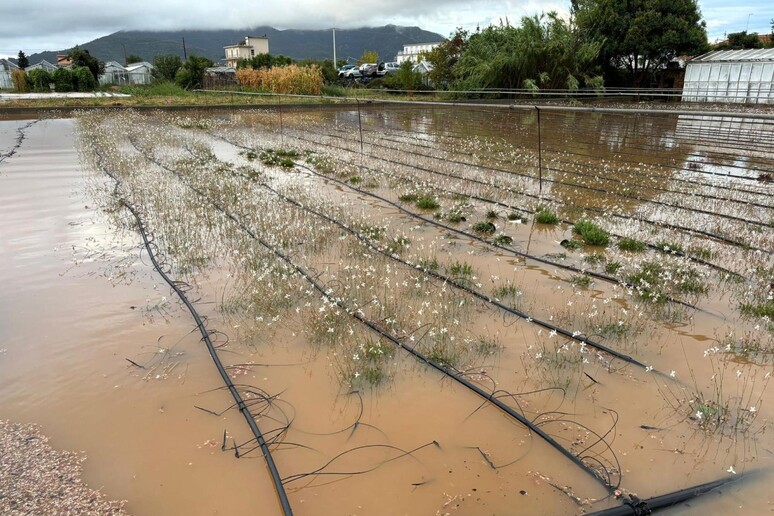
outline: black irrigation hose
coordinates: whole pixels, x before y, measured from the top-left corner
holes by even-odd
[[[696,192],[687,192],[654,186],[642,186],[642,188],[667,193],[686,194],[714,200],[724,201],[770,209],[774,209],[772,205]],[[599,164],[593,161],[605,163],[605,157],[597,154],[586,154],[565,149],[559,150],[553,150],[545,143],[541,154],[553,153],[560,158],[554,158],[554,162],[568,163],[560,157],[575,156],[589,159],[583,164],[588,167]],[[365,130],[367,132],[378,136],[380,140],[400,144],[407,144],[407,140],[411,140],[411,145],[418,148],[433,151],[438,148],[428,145],[422,145],[411,139],[411,135],[394,131],[387,131]],[[719,186],[677,177],[672,177],[661,174],[653,174],[651,178],[662,179],[701,187],[719,188]],[[562,169],[564,173],[608,181],[612,180],[591,174]],[[696,172],[689,169],[668,165],[664,163],[657,163],[656,166],[682,172]],[[479,163],[464,161],[448,160],[452,162],[477,167],[487,167]],[[733,190],[764,197],[766,192],[735,189]],[[488,157],[492,162],[513,164],[515,163],[502,158]],[[637,177],[637,172],[631,171],[623,171],[629,176]],[[533,149],[522,147],[523,152],[535,153]],[[631,155],[618,150],[614,152],[618,156],[625,155]],[[634,164],[634,161],[624,161],[624,164]],[[469,155],[464,152],[456,152],[465,155]],[[420,154],[424,157],[428,157],[428,154]],[[394,138],[384,137],[388,134]],[[726,174],[721,177],[728,177]],[[523,163],[526,167],[528,163]]]
[[[544,177],[542,181],[572,188],[578,188],[592,192],[612,195],[623,200],[633,200],[648,204],[686,211],[768,228],[774,228],[774,224],[767,222],[751,220],[729,214],[717,213],[697,207],[690,207],[649,198],[634,194],[624,194],[613,190],[587,184],[567,181],[554,178]],[[535,180],[534,176],[494,166],[477,164],[430,155],[416,151],[402,149],[402,152],[419,157],[479,169],[497,174],[504,174],[508,176],[515,176]],[[598,175],[570,170],[565,168],[557,168],[547,165],[542,169],[555,173],[555,175],[564,174],[591,178],[599,182],[609,181],[618,182]],[[372,142],[370,144],[372,148],[376,147],[389,150],[393,150],[389,146]],[[406,163],[380,156],[379,158],[392,163],[406,165]],[[560,164],[567,164],[572,162],[554,159],[554,163]],[[666,190],[671,193],[681,193],[676,191]],[[647,189],[654,189],[651,187],[643,187]]]
[[[637,286],[618,278],[605,274],[576,267],[572,265],[559,263],[548,259],[529,254],[498,244],[456,228],[449,226],[415,213],[390,200],[366,190],[360,189],[348,183],[321,173],[303,165],[295,164],[299,167],[318,177],[335,182],[359,193],[379,200],[390,205],[409,216],[443,229],[480,242],[504,252],[573,272],[590,276],[594,278],[636,289]],[[665,298],[671,302],[693,309],[709,313],[701,308],[681,300],[675,299],[670,296]],[[213,134],[233,146],[247,150],[254,151],[255,149],[235,143]]]
[[[30,122],[23,126],[17,128],[16,130],[18,134],[16,141],[11,150],[5,153],[0,154],[0,164],[17,153],[18,150],[21,146],[26,136],[25,130],[29,128],[36,123],[41,120],[37,119]]]
[[[206,194],[184,180],[188,187],[198,194],[224,215],[230,219],[247,234],[275,256],[287,264],[308,281],[324,298],[329,299],[351,316],[381,336],[423,362],[477,394],[529,429],[603,485],[610,493],[618,487],[611,484],[601,476],[599,472],[587,465],[540,428],[491,393],[484,390],[462,376],[456,371],[429,358],[414,348],[409,346],[357,311],[352,310],[345,306],[339,301],[333,300],[327,290],[307,270],[293,262],[290,258],[268,242],[264,240],[228,210]]]
[[[262,187],[270,191],[283,200],[301,209],[317,216],[341,228],[354,236],[370,249],[384,256],[411,268],[421,270],[427,274],[471,295],[480,300],[495,306],[509,314],[516,316],[541,327],[555,332],[563,336],[609,354],[628,363],[647,368],[644,364],[630,356],[621,353],[581,335],[564,329],[542,320],[533,317],[527,313],[504,304],[446,275],[413,264],[388,251],[375,246],[370,240],[361,233],[332,217],[308,207],[297,201],[286,196],[267,184],[263,183],[257,183]]]
[[[758,250],[772,255],[772,252],[758,248],[747,243],[702,230],[649,219],[639,219],[641,222],[673,230],[706,236],[720,242],[749,250]],[[522,196],[541,200],[545,197],[523,191],[518,191],[512,188],[505,186],[497,186],[483,181],[438,171],[428,168],[387,159],[388,158],[378,157],[382,161],[396,165],[461,180],[479,184],[491,188],[495,187]],[[612,216],[629,220],[634,218],[616,213],[609,213],[605,210],[586,206],[584,210],[596,213],[607,214]],[[295,136],[296,139],[317,145],[321,145],[317,142],[300,136]],[[333,147],[351,153],[357,152],[344,147],[331,145]],[[218,136],[225,141],[228,141],[225,137]],[[247,147],[236,145],[247,149]],[[533,180],[530,176],[525,176]]]
[[[154,267],[164,280],[176,293],[186,306],[194,319],[205,343],[209,353],[221,377],[225,383],[261,448],[265,460],[273,481],[283,512],[287,516],[292,516],[293,512],[282,482],[281,478],[268,446],[245,402],[242,398],[222,364],[203,321],[195,308],[178,284],[168,276],[157,260],[152,250],[145,227],[138,213],[122,196],[119,202],[132,213],[136,221],[146,249]],[[115,194],[121,182],[115,175],[103,169],[116,183]]]
[[[713,490],[728,484],[739,481],[748,476],[756,475],[760,472],[756,470],[748,473],[742,473],[732,477],[720,479],[677,491],[643,500],[631,494],[623,500],[624,505],[591,513],[587,516],[645,516],[655,511],[668,508],[677,504],[708,493]]]

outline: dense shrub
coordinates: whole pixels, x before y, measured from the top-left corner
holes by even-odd
[[[52,82],[55,84],[56,92],[69,92],[74,90],[73,75],[70,69],[66,68],[59,68],[51,74]]]
[[[248,88],[284,94],[295,94],[320,95],[324,84],[323,75],[320,68],[315,65],[300,67],[296,65],[287,66],[256,70],[244,68],[237,71],[237,80],[240,85]]]
[[[50,91],[50,87],[49,86],[53,81],[50,73],[42,69],[30,70],[27,75],[28,81],[32,89],[37,92]]]
[[[72,75],[73,89],[76,91],[92,91],[96,88],[98,84],[88,67],[77,67],[72,69]]]

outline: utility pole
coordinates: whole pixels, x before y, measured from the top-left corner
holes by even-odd
[[[747,26],[746,24],[745,34],[747,34],[748,33],[750,17],[751,17],[753,13],[749,13],[748,15]]]
[[[333,63],[334,69],[337,69],[336,45],[335,27],[334,26],[332,30],[333,34]]]
[[[187,52],[185,42],[185,40],[183,36],[182,41],[184,56],[184,60],[187,60]]]

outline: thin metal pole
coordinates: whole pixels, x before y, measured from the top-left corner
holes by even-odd
[[[538,155],[539,177],[539,195],[542,196],[542,149],[541,126],[541,122],[540,109],[537,105],[535,108],[537,115],[537,149]]]
[[[281,141],[281,145],[284,146],[284,130],[283,126],[282,109],[281,98],[278,94],[277,99],[278,99],[279,117],[280,127]]]
[[[361,157],[364,153],[363,139],[362,122],[360,104],[360,103],[359,99],[356,99],[357,103],[358,119],[359,130],[360,142],[360,147]]]

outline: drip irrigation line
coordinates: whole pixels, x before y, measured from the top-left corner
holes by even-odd
[[[416,170],[482,185],[491,188],[497,188],[522,196],[544,201],[547,196],[541,196],[523,191],[518,191],[510,187],[488,183],[484,181],[435,170],[428,168],[387,159],[388,158],[378,157],[384,162]],[[702,235],[723,243],[750,250],[755,250],[769,254],[773,251],[768,251],[749,244],[720,235],[699,229],[682,226],[665,222],[648,219],[637,219],[644,223],[678,231]],[[584,206],[583,210],[629,220],[633,221],[634,217],[616,213],[612,213],[599,208]],[[321,143],[299,136],[295,136],[298,140],[317,145]],[[250,148],[233,143],[223,137],[218,137],[236,146],[251,150]],[[344,147],[330,145],[333,147],[348,152],[355,152]],[[530,176],[524,176],[534,180]]]
[[[668,194],[676,194],[734,203],[768,209],[774,209],[774,205],[760,203],[756,201],[723,197],[700,192],[688,192],[656,186],[637,185],[639,188],[661,192]],[[661,174],[648,175],[648,179],[689,183],[691,185],[712,188],[720,188],[720,186]],[[425,152],[419,153],[402,148],[401,150],[415,155],[448,161],[452,163],[490,170],[489,166],[467,161],[451,160],[441,157],[430,156]],[[584,154],[568,150],[557,151],[543,146],[542,154],[554,153],[559,156],[577,156],[600,159],[602,165],[606,164],[605,157]],[[410,136],[406,136],[401,139],[394,139],[381,137],[378,139],[403,145],[409,143],[413,146],[428,151],[436,151],[437,147],[417,143],[415,139],[409,142]],[[598,175],[564,169],[559,169],[564,173],[576,176],[589,177],[599,181],[620,182],[614,178],[605,178]],[[659,163],[654,165],[659,167],[682,172],[693,172],[691,170]],[[515,165],[515,161],[492,157],[487,158],[495,163]],[[767,193],[748,190],[733,189],[736,191],[743,191],[749,194],[768,197]],[[628,176],[641,181],[639,172],[625,170],[624,173]],[[554,158],[546,161],[558,163],[573,163]],[[446,152],[468,156],[469,153],[451,150]],[[581,166],[589,167],[598,165],[589,161]],[[375,131],[367,131],[378,136],[386,133]],[[522,176],[534,179],[534,177],[527,174]],[[386,144],[379,147],[390,149]],[[624,164],[635,164],[625,160]],[[531,152],[528,148],[523,150]],[[623,172],[619,168],[618,173]],[[621,155],[620,151],[615,154]]]
[[[548,330],[613,356],[623,361],[640,367],[644,369],[652,370],[666,378],[666,374],[651,368],[630,356],[619,352],[605,345],[590,339],[577,332],[571,332],[548,322],[534,317],[527,313],[509,306],[496,299],[492,298],[453,278],[441,273],[427,269],[411,263],[388,251],[377,246],[369,239],[360,232],[332,217],[311,208],[283,194],[268,184],[261,182],[255,182],[261,187],[269,191],[286,202],[333,224],[354,236],[371,250],[412,269],[418,269],[429,275],[471,295],[477,299],[494,306],[509,314],[513,315]],[[152,157],[144,155],[154,164],[182,178],[181,174]],[[692,305],[675,300],[673,302],[697,309]],[[232,172],[244,179],[252,179],[245,175],[237,172]],[[298,165],[310,172],[314,173],[311,169]],[[361,193],[365,193],[354,187],[349,187]]]
[[[310,168],[296,163],[297,166],[318,177],[329,180],[353,190],[363,195],[375,198],[392,206],[411,217],[460,235],[483,243],[500,250],[526,259],[530,259],[559,268],[586,275],[612,283],[621,284],[630,288],[637,288],[637,286],[609,275],[557,262],[518,251],[512,248],[506,247],[461,230],[438,222],[415,213],[390,200],[366,190],[360,189],[348,183],[318,172]],[[677,252],[673,254],[684,256],[688,259],[713,267],[735,276],[740,276],[731,271],[694,257]],[[693,309],[715,315],[695,305],[667,296],[668,301]],[[219,138],[233,146],[254,152],[253,148],[237,144],[215,134],[208,133]],[[661,249],[653,244],[652,249]],[[503,205],[493,201],[485,201]],[[520,211],[528,211],[523,209],[519,208]]]
[[[735,139],[725,138],[720,141],[709,139],[705,131],[697,132],[696,141],[677,135],[678,130],[670,127],[664,129],[662,125],[661,129],[680,138],[680,143],[697,146],[713,144],[716,148],[734,150],[738,151],[740,143],[744,142],[745,150],[755,150],[765,153],[773,142],[756,147],[751,144],[749,135],[741,134]],[[587,129],[596,129],[598,133],[601,124],[578,122],[576,118],[566,122],[560,121],[556,123],[560,129],[565,128],[564,132],[550,129],[543,132],[549,135],[558,136],[560,140],[565,139],[568,131],[574,134],[594,134]],[[472,124],[475,127],[485,129],[491,134],[493,128],[499,128],[505,131],[511,131],[515,124],[510,123],[506,120],[496,121],[490,116],[484,121]],[[661,150],[664,146],[627,144],[627,148],[651,152],[655,149]],[[721,157],[739,157],[738,152],[723,152],[712,149],[711,154]],[[602,142],[591,140],[576,139],[572,142],[590,146],[602,146]],[[527,120],[518,124],[517,128],[523,133],[530,131],[533,121]],[[616,144],[620,147],[627,139],[628,134],[621,137],[609,138],[607,142]],[[747,156],[748,161],[755,165],[770,163],[770,161],[757,161],[762,158]],[[727,177],[727,174],[719,174],[708,171],[695,171],[707,175],[716,175]],[[687,153],[688,156],[699,157],[704,157],[705,153]],[[425,122],[412,118],[411,121],[416,121],[418,126],[428,126]],[[453,130],[453,138],[464,139],[466,136],[455,136],[462,133]],[[720,143],[733,143],[738,145],[726,147],[717,144]],[[752,179],[757,180],[748,176],[731,176],[746,180]],[[692,132],[681,130],[680,134],[693,136]],[[489,137],[485,134],[474,133],[474,137]],[[630,153],[622,153],[619,148],[616,154],[631,155],[637,155]],[[530,150],[534,150],[534,145],[523,145]],[[744,168],[732,163],[731,168]],[[450,131],[444,131],[443,135],[448,136]],[[768,171],[768,169],[752,169],[762,171]],[[650,129],[659,126],[649,125]],[[638,132],[635,124],[634,131]],[[465,127],[472,127],[469,123]]]
[[[168,285],[173,289],[189,310],[201,334],[210,355],[220,375],[227,387],[239,409],[259,444],[271,476],[284,515],[292,516],[293,512],[283,485],[279,473],[268,446],[245,402],[242,398],[222,364],[203,321],[195,308],[179,285],[168,276],[156,258],[147,235],[147,231],[138,212],[121,196],[118,201],[131,212],[135,219],[146,249],[155,269]],[[121,184],[120,178],[102,168],[116,183],[114,192],[116,195]],[[100,160],[104,159],[99,154]]]
[[[625,152],[619,148],[613,151],[598,141],[593,141],[573,139],[571,143],[577,143],[590,147],[601,147],[606,150],[607,154],[614,153],[617,157],[624,156],[635,156],[639,158],[637,164],[641,162],[642,154],[637,154]],[[729,175],[709,171],[693,170],[657,163],[658,165],[676,170],[725,178],[735,178],[758,181],[757,177]],[[439,134],[437,129],[433,131],[426,131],[425,135],[431,133],[444,138],[451,138],[465,142],[469,141],[471,137],[478,137],[489,138],[488,136],[477,133],[458,133],[465,136],[451,136],[446,129]],[[578,124],[569,125],[565,123],[560,127],[565,127],[567,131],[542,131],[551,135],[558,136],[558,140],[565,140],[567,132],[578,133]],[[646,154],[655,150],[663,150],[663,147],[647,146],[639,146],[627,143],[626,147],[631,149],[640,150]],[[522,140],[523,144],[514,148],[531,153],[535,153],[534,144],[531,140]],[[382,131],[372,130],[366,131],[374,134],[392,134],[398,137],[402,134],[408,134],[407,138],[411,138],[411,131],[405,131],[398,132],[391,130]],[[770,168],[760,169],[745,167],[733,163],[725,167],[762,172],[771,172]],[[681,178],[673,178],[674,180],[708,186],[718,186],[713,184]],[[600,158],[598,154],[587,154],[567,150],[564,154]],[[714,152],[713,154],[722,158],[733,158],[735,162],[739,153],[734,154]],[[511,134],[513,130],[512,124],[497,124],[507,134]],[[746,160],[754,165],[766,163],[770,165],[770,161],[758,161],[748,156]],[[530,131],[529,124],[519,124],[520,133]],[[694,157],[705,157],[704,153],[689,153],[685,156]],[[750,150],[749,139],[744,139],[745,149]],[[492,129],[492,120],[487,118],[487,129]],[[417,125],[421,127],[427,127],[427,123],[418,121]],[[695,144],[700,143],[706,145],[707,141],[706,137],[699,142],[692,142]],[[417,145],[416,139],[411,139],[411,145]],[[761,195],[763,193],[749,190],[745,191]],[[769,146],[768,145],[760,150],[765,153]],[[619,143],[621,140],[608,140],[606,141]],[[509,146],[514,147],[513,142],[505,142]],[[626,160],[625,163],[630,164],[635,162]],[[692,143],[683,141],[681,143],[690,144]],[[594,128],[600,129],[595,123]],[[420,146],[424,148],[433,148],[426,146]],[[465,127],[470,128],[469,122]],[[742,142],[738,142],[737,149]],[[581,135],[586,131],[580,131]],[[481,149],[487,151],[491,149]],[[551,152],[559,152],[555,150]]]
[[[379,335],[445,376],[450,378],[495,406],[537,435],[587,473],[599,482],[610,492],[616,489],[619,485],[613,485],[602,477],[597,471],[587,465],[578,457],[573,454],[540,428],[531,423],[528,419],[494,396],[460,375],[454,370],[428,357],[414,348],[408,345],[384,329],[378,324],[365,317],[359,310],[352,310],[345,306],[341,301],[332,299],[328,291],[305,269],[296,263],[287,255],[259,236],[243,222],[218,202],[191,184],[187,180],[183,180],[190,188],[208,202],[217,210],[230,219],[248,235],[280,260],[284,262],[309,282],[310,285],[324,297],[341,308],[349,315],[363,324]]]
[[[745,473],[741,473],[732,477],[720,479],[677,491],[643,500],[634,495],[628,495],[623,500],[623,505],[590,513],[588,516],[644,516],[656,511],[668,508],[691,499],[701,496],[726,485],[740,481],[744,478],[759,475],[759,469]]]
[[[16,129],[18,135],[14,144],[10,151],[4,153],[0,153],[0,164],[17,153],[22,144],[26,137],[25,131],[35,124],[41,120],[36,119]]]
[[[494,306],[507,313],[523,319],[528,322],[549,330],[568,338],[611,355],[623,361],[646,369],[648,367],[630,356],[621,353],[578,333],[574,333],[532,316],[527,313],[509,306],[476,290],[453,278],[441,273],[427,269],[411,263],[390,252],[375,245],[363,234],[332,217],[308,207],[293,199],[286,196],[267,184],[263,183],[257,183],[262,187],[270,191],[286,202],[327,221],[335,225],[354,236],[362,243],[375,252],[404,265],[412,269],[418,269],[429,275],[471,295],[477,299]],[[667,375],[659,373],[666,377]]]
[[[640,196],[635,194],[623,194],[613,189],[609,189],[547,177],[543,177],[542,182],[552,183],[573,188],[578,188],[607,195],[612,195],[625,200],[629,199],[648,204],[687,211],[757,226],[774,229],[774,223],[752,220],[732,215],[710,211],[697,207],[690,207]],[[429,155],[420,152],[408,150],[404,148],[401,152],[415,156],[479,169],[497,174],[505,174],[535,180],[530,174],[521,173],[497,167],[481,165]],[[584,173],[546,165],[541,168],[551,172],[592,178],[598,181],[604,181],[619,182],[593,174]],[[408,165],[404,162],[372,154],[370,155],[390,163],[402,165]],[[390,147],[370,142],[371,148],[378,147],[382,149],[394,150]],[[560,161],[557,163],[566,164],[570,162]],[[681,193],[679,192],[668,191],[672,193]]]

